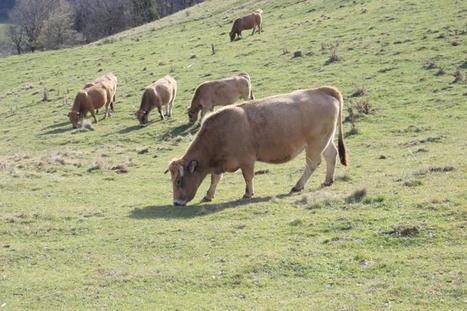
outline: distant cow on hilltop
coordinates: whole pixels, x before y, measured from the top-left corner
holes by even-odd
[[[254,12],[246,16],[238,18],[234,21],[230,34],[230,38],[233,42],[237,37],[241,37],[242,30],[246,30],[253,29],[252,36],[256,32],[261,33],[262,29],[262,16],[263,10],[259,9]]]

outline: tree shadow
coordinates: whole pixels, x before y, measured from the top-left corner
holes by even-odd
[[[204,216],[210,214],[219,212],[229,208],[234,208],[247,205],[261,203],[269,201],[274,197],[271,196],[267,196],[265,197],[260,197],[249,199],[243,199],[217,204],[197,204],[190,206],[174,206],[170,205],[150,206],[140,208],[136,208],[131,211],[129,217],[136,219],[162,219],[191,218]],[[276,196],[279,197],[285,197],[287,194]]]

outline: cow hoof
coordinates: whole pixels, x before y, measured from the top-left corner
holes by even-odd
[[[291,193],[297,193],[302,191],[303,189],[304,188],[299,189],[301,188],[293,187],[290,192]]]
[[[333,181],[327,181],[323,183],[322,182],[321,187],[328,187],[332,185],[333,183]]]
[[[204,203],[213,201],[212,200],[212,198],[209,198],[205,196],[202,200],[201,202]]]
[[[252,199],[253,195],[249,195],[245,194],[242,198],[242,199],[247,200],[248,200]]]

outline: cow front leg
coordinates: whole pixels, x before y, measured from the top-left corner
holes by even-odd
[[[161,120],[164,120],[164,116],[162,112],[162,110],[160,106],[157,107],[157,108],[161,118]]]
[[[245,189],[245,193],[243,197],[245,199],[251,199],[254,194],[253,178],[254,176],[254,163],[253,163],[241,167],[242,172],[245,182],[246,185]]]
[[[201,111],[201,115],[200,122],[203,121],[204,118],[207,113],[208,113],[209,109],[205,107],[203,107]]]
[[[202,202],[211,202],[214,197],[216,190],[218,184],[222,177],[222,174],[211,174],[211,183],[206,195],[203,199]]]

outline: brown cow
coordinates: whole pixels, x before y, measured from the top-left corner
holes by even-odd
[[[105,117],[111,117],[111,115],[114,111],[114,107],[116,99],[117,79],[115,75],[111,73],[105,75],[100,77],[93,81],[86,84],[83,89],[89,88],[93,86],[99,85],[105,89],[107,93],[107,100],[110,102],[105,106],[111,109],[106,111]],[[96,109],[96,113],[98,113],[98,109]]]
[[[233,24],[232,29],[230,33],[230,37],[231,41],[234,41],[236,37],[240,38],[243,30],[253,29],[252,36],[256,32],[261,33],[262,29],[262,16],[263,10],[259,9],[254,12],[246,16],[236,19]]]
[[[98,122],[94,111],[100,108],[109,103],[107,92],[101,85],[94,85],[80,91],[75,98],[71,111],[68,115],[70,119],[73,128],[76,129],[78,126],[78,122],[82,122],[82,121],[89,111],[94,119],[95,123]],[[108,107],[105,108],[108,110]]]
[[[155,108],[157,107],[159,113],[162,120],[164,120],[164,116],[161,110],[163,105],[165,108],[165,112],[166,116],[171,117],[173,108],[174,101],[176,96],[177,88],[177,83],[175,79],[168,75],[150,85],[145,88],[142,97],[141,101],[140,108],[135,114],[140,123],[142,127],[147,125],[149,113]]]
[[[214,106],[224,106],[233,104],[241,98],[245,100],[254,99],[250,77],[247,73],[241,73],[241,74],[228,78],[219,80],[203,82],[196,90],[190,106],[188,112],[189,121],[193,123],[197,120],[199,112],[201,110],[201,121],[208,111],[213,111]]]
[[[223,172],[234,172],[241,168],[246,184],[245,198],[251,198],[253,194],[254,165],[256,161],[271,163],[284,163],[294,158],[305,148],[306,162],[304,173],[293,188],[292,192],[301,191],[309,178],[319,164],[323,155],[327,164],[326,177],[323,186],[330,186],[335,178],[336,157],[338,153],[342,164],[347,165],[348,161],[343,138],[342,119],[343,99],[341,93],[333,87],[322,87],[316,89],[295,91],[289,94],[276,96],[226,107],[211,115],[205,119],[199,132],[182,158],[171,162],[169,166],[173,185],[173,199],[175,205],[184,205],[193,199],[204,178],[211,173],[211,185],[203,201],[211,201]],[[338,128],[338,150],[334,143],[334,135]]]

